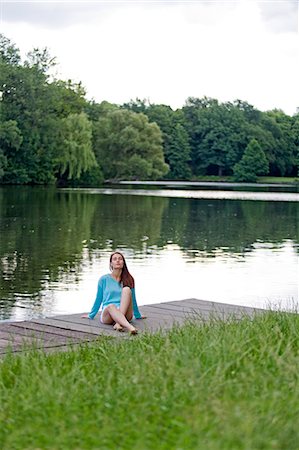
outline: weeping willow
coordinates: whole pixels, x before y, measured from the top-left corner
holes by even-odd
[[[82,173],[98,165],[97,164],[96,159],[92,149],[92,126],[85,113],[78,114],[71,114],[62,120],[63,124],[62,129],[63,136],[62,137],[62,149],[59,160],[59,171],[61,175],[67,174],[68,179],[79,179]]]

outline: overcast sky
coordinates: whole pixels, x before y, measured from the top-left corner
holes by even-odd
[[[56,56],[59,64],[57,68],[59,78],[82,82],[87,91],[87,97],[100,101],[105,100],[120,104],[136,98],[149,99],[151,103],[164,103],[175,109],[183,106],[187,97],[212,97],[223,101],[244,100],[261,110],[279,108],[292,116],[299,105],[298,82],[299,72],[298,0],[176,1],[46,1],[0,0],[0,32],[13,41],[21,51],[22,56],[35,47],[47,47],[52,56]]]

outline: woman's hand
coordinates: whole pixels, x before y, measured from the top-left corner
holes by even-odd
[[[139,320],[146,319],[147,317],[143,315],[140,317],[136,319]]]

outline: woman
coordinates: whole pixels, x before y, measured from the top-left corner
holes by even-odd
[[[100,319],[103,324],[114,324],[114,330],[123,331],[125,327],[132,335],[137,334],[137,330],[130,322],[133,317],[133,313],[136,319],[141,319],[146,318],[140,314],[137,304],[135,294],[135,284],[132,275],[129,273],[124,256],[119,252],[113,252],[110,257],[110,267],[111,273],[104,275],[99,279],[97,295],[94,304],[90,313],[82,316],[86,318],[93,319],[99,310],[102,304],[102,309]]]

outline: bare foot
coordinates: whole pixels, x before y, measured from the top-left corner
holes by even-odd
[[[134,327],[133,328],[129,330],[129,334],[132,335],[137,335],[138,334],[138,330]]]
[[[121,332],[125,330],[123,328],[120,324],[116,323],[115,323],[114,327],[113,325],[114,330]]]

